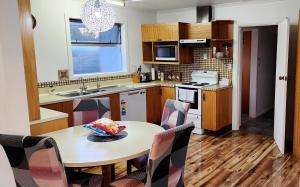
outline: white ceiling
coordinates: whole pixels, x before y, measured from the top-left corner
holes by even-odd
[[[199,6],[214,5],[231,3],[244,2],[258,2],[275,1],[279,1],[277,0],[126,0],[126,6],[146,9],[159,10],[174,9],[179,8],[183,8]]]

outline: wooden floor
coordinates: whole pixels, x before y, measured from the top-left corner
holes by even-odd
[[[272,137],[244,132],[230,132],[217,137],[213,136],[199,135],[193,135],[190,140],[185,170],[185,184],[187,187],[200,186],[271,186],[277,187],[286,186],[300,186],[300,161],[289,155],[281,155],[274,142]],[[126,175],[125,163],[116,164],[116,178]]]

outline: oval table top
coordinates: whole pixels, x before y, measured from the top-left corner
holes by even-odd
[[[122,125],[126,125],[126,129],[128,136],[120,140],[115,141],[111,142],[92,142],[87,139],[87,136],[90,135],[91,131],[81,126],[76,126],[69,128],[45,134],[45,136],[49,136],[53,138],[56,142],[60,152],[61,156],[63,162],[65,167],[90,167],[106,165],[113,164],[122,161],[126,161],[131,159],[136,158],[148,153],[152,145],[155,134],[162,132],[164,129],[157,125],[149,123],[144,122],[122,121],[117,123]]]

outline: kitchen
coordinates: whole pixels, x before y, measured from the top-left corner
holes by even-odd
[[[173,6],[165,2],[160,5],[165,8],[159,8],[159,2],[144,2],[124,1],[125,7],[113,4],[117,1],[113,0],[111,5],[116,12],[115,24],[112,29],[99,34],[85,30],[81,17],[81,9],[85,1],[81,0],[52,1],[26,0],[20,14],[23,48],[24,55],[26,88],[19,87],[27,92],[27,106],[28,112],[29,124],[24,131],[33,136],[37,136],[74,127],[74,101],[79,99],[96,98],[110,98],[111,119],[115,121],[137,121],[160,125],[167,100],[173,100],[191,104],[187,114],[186,123],[194,122],[195,128],[191,137],[192,141],[191,145],[196,146],[196,142],[204,141],[206,146],[212,144],[206,151],[202,149],[201,143],[197,146],[203,155],[207,156],[215,150],[223,150],[227,154],[221,147],[214,147],[213,142],[222,142],[227,145],[230,140],[240,137],[241,145],[237,144],[232,145],[232,149],[240,148],[247,151],[242,142],[253,137],[262,142],[261,146],[268,146],[275,150],[276,155],[288,151],[281,148],[281,142],[294,137],[287,134],[293,131],[287,123],[286,139],[283,135],[282,140],[274,138],[255,135],[243,138],[244,134],[239,134],[239,126],[241,125],[239,108],[240,68],[240,46],[241,41],[239,27],[245,27],[251,22],[251,18],[239,16],[236,6],[249,14],[247,7],[256,7],[261,15],[269,7],[273,12],[278,6],[289,7],[283,13],[275,17],[268,15],[263,19],[272,22],[276,19],[276,24],[288,15],[291,19],[291,24],[295,24],[295,11],[298,15],[299,5],[293,1],[296,8],[291,8],[290,1],[286,3],[281,1],[259,2],[240,2],[232,1],[228,4],[223,2],[209,3],[187,2],[188,6],[176,1]],[[201,172],[197,173],[193,160],[198,148],[192,147],[193,152],[188,153],[187,161],[188,165],[186,179],[188,186],[199,186]],[[117,175],[124,170],[124,165],[115,167]],[[191,178],[192,174],[196,172],[199,180]],[[296,41],[293,29],[290,40]],[[25,24],[29,17],[34,24]],[[261,154],[269,155],[271,149]],[[246,143],[251,147],[257,144],[256,139],[253,145]],[[287,105],[287,110],[291,111],[291,106]],[[298,147],[296,138],[294,146]]]

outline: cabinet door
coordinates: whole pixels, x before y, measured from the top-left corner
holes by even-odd
[[[162,87],[161,90],[161,107],[162,111],[163,111],[165,104],[165,103],[167,99],[171,99],[175,100],[176,99],[175,88],[171,87]]]
[[[57,111],[65,113],[69,114],[68,115],[68,123],[69,127],[73,126],[73,101],[69,101],[65,102],[58,103],[46,105],[41,106],[41,107]]]
[[[203,91],[202,100],[202,128],[208,130],[216,131],[216,92],[210,91]]]
[[[141,26],[142,36],[142,41],[144,42],[148,42],[167,41],[178,41],[179,39],[179,24],[145,24]]]
[[[143,24],[141,27],[142,37],[142,41],[145,42],[150,42],[157,41],[158,37],[158,29],[157,31],[158,27],[154,24]]]
[[[111,98],[110,99],[111,115],[112,120],[116,121],[120,121],[121,120],[120,111],[120,95],[118,94],[109,94],[111,95],[100,96],[100,98],[107,97]]]
[[[147,122],[152,123],[159,123],[161,120],[161,114],[162,116],[161,107],[161,100],[160,87],[154,87],[152,88],[148,88],[147,91],[147,96],[146,94],[147,100],[146,99],[147,109]]]
[[[157,24],[158,36],[157,41],[179,41],[179,25],[177,24],[159,24],[158,26]]]
[[[216,116],[217,116],[216,127],[217,130],[221,129],[226,126],[231,124],[232,122],[232,89],[230,88],[226,89],[217,91],[217,99],[216,103],[217,107],[217,111]]]

